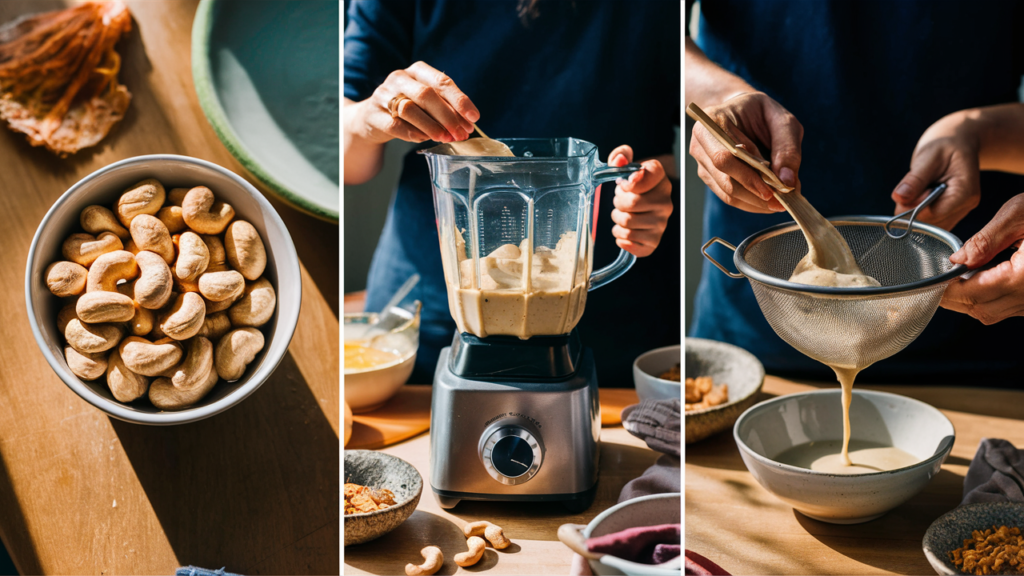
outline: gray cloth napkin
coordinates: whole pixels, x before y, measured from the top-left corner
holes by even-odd
[[[681,417],[680,413],[681,403],[680,398],[670,400],[644,400],[640,404],[628,406],[622,410],[622,420],[624,428],[635,436],[644,440],[651,449],[666,454],[677,456],[681,456]]]
[[[964,481],[964,495],[961,505],[965,504],[991,502],[1024,502],[1024,451],[1016,449],[1013,444],[1005,440],[987,438],[982,440],[974,458],[971,463]]]

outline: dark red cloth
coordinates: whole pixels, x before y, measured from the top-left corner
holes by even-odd
[[[589,538],[586,543],[589,551],[595,553],[604,553],[629,561],[646,564],[659,564],[678,556],[681,539],[681,524],[665,524],[663,525],[635,527],[607,535]],[[676,553],[671,556],[664,556],[672,552],[664,546],[658,551],[659,545],[676,545]],[[655,561],[656,550],[661,557],[660,561]]]
[[[684,561],[685,574],[691,576],[730,576],[730,574],[715,563],[699,554],[686,549]]]

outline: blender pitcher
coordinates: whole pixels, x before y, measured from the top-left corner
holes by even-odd
[[[502,139],[516,157],[456,156],[444,153],[444,145],[420,151],[428,161],[450,310],[460,332],[479,337],[561,335],[571,332],[582,316],[587,292],[618,278],[632,266],[636,258],[623,249],[613,263],[592,273],[596,190],[599,185],[641,169],[639,162],[616,168],[599,162],[596,144],[573,138],[546,139]]]

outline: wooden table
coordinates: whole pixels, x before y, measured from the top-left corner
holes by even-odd
[[[492,574],[564,575],[569,573],[573,553],[558,540],[556,533],[559,526],[565,523],[587,524],[602,511],[616,504],[622,487],[630,480],[642,474],[660,456],[620,426],[602,428],[601,443],[600,478],[595,503],[584,514],[570,514],[557,504],[526,503],[499,503],[464,501],[448,512],[439,507],[429,487],[429,434],[423,434],[407,441],[381,450],[410,462],[424,479],[424,490],[417,509],[409,519],[389,534],[368,543],[346,547],[344,552],[345,574],[370,574],[387,575],[402,574],[407,562],[421,563],[420,549],[428,545],[436,545],[444,551],[446,560],[439,574],[474,573],[486,570]],[[468,522],[488,520],[501,526],[514,544],[505,550],[495,551],[489,547],[480,563],[468,569],[457,567],[452,560],[455,553],[465,551],[467,542],[461,528]]]
[[[685,492],[686,548],[708,557],[733,574],[934,574],[920,547],[924,532],[935,519],[958,505],[962,497],[963,479],[982,437],[1000,437],[1024,447],[1024,392],[978,388],[894,386],[863,386],[859,388],[882,390],[922,400],[941,410],[951,419],[957,433],[955,444],[940,473],[916,497],[877,520],[853,526],[832,525],[807,518],[763,489],[746,470],[730,432],[686,447]],[[767,397],[837,385],[830,383],[798,383],[768,376],[762,393]]]
[[[121,159],[149,153],[175,153],[198,157],[224,166],[254,181],[219,142],[197,103],[190,70],[190,33],[197,0],[128,1],[134,17],[133,29],[120,48],[124,61],[121,78],[134,96],[126,117],[100,145],[63,160],[27,144],[24,136],[0,129],[0,241],[6,266],[0,269],[0,291],[7,302],[0,310],[0,534],[21,573],[105,574],[171,574],[178,566],[191,564],[243,573],[339,573],[339,448],[338,229],[273,201],[292,234],[304,265],[302,312],[289,353],[273,376],[252,396],[227,412],[195,424],[162,428],[133,425],[111,419],[76,396],[53,373],[33,340],[24,304],[24,266],[32,236],[47,209],[71,185],[94,170]],[[0,21],[5,22],[21,14],[64,7],[63,1],[0,1]]]

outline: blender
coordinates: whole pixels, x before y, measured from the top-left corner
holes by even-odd
[[[609,266],[592,272],[598,186],[640,169],[640,163],[614,168],[599,162],[595,144],[572,138],[550,139],[502,139],[515,157],[456,156],[444,145],[421,151],[428,161],[450,311],[458,327],[451,346],[443,349],[435,371],[431,413],[430,484],[441,508],[452,508],[462,500],[562,502],[572,512],[584,511],[593,502],[598,476],[600,417],[597,378],[593,356],[574,330],[582,315],[588,292],[624,275],[636,258],[623,250]]]

